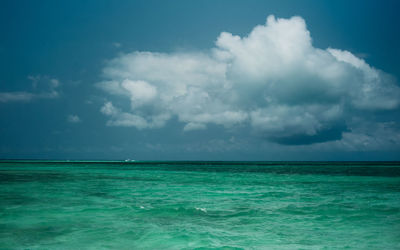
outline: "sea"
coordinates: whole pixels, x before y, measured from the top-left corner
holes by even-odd
[[[17,161],[4,161],[0,162],[0,249],[400,249],[400,162],[157,162]]]

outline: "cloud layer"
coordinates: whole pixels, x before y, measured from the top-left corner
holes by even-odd
[[[27,91],[5,92],[0,92],[0,103],[15,102],[29,102],[35,99],[50,99],[57,98],[59,95],[58,88],[60,84],[59,80],[55,78],[51,78],[48,76],[44,76],[39,75],[35,76],[28,76],[28,79],[32,81],[32,85],[33,91],[29,92]],[[39,91],[38,88],[43,89],[42,91]],[[42,85],[44,86],[37,86]]]
[[[131,126],[140,129],[159,128],[164,126],[173,116],[183,123],[183,131],[206,129],[210,123],[230,128],[240,126],[249,127],[256,135],[280,144],[309,144],[343,139],[342,135],[358,128],[352,121],[356,118],[361,122],[368,119],[371,123],[371,117],[378,112],[398,109],[400,98],[400,90],[395,81],[390,75],[374,68],[350,52],[333,48],[323,49],[315,48],[304,20],[300,17],[282,19],[269,16],[265,25],[256,26],[246,37],[240,37],[224,31],[217,38],[215,47],[206,52],[167,53],[137,52],[122,55],[110,61],[103,70],[104,80],[97,85],[113,96],[129,100],[130,108],[117,107],[108,100],[100,110],[109,117],[108,126]]]

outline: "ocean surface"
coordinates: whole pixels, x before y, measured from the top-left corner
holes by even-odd
[[[0,161],[0,249],[208,249],[212,248],[223,249],[400,249],[400,163],[365,163],[245,162],[47,162]]]

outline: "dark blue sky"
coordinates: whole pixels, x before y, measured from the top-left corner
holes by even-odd
[[[83,159],[194,160],[400,160],[399,64],[400,44],[398,1],[103,1],[0,1],[0,158]]]

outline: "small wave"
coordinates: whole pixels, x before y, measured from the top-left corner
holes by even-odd
[[[207,209],[205,208],[197,208],[197,207],[194,209],[207,213]]]

